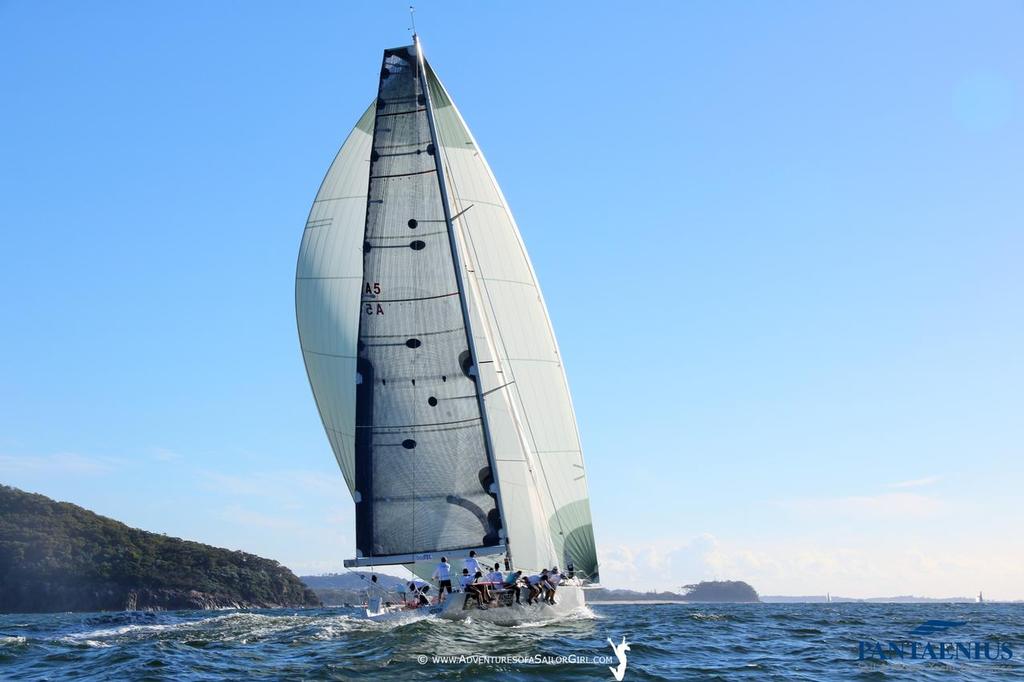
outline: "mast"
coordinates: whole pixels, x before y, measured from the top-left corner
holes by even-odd
[[[467,344],[476,374],[474,385],[482,423],[484,445],[491,472],[501,525],[499,532],[499,540],[503,540],[506,553],[511,560],[511,549],[506,526],[506,518],[498,475],[498,469],[493,447],[482,388],[482,376],[472,328],[467,299],[468,293],[464,279],[462,263],[451,212],[444,167],[442,161],[442,151],[433,114],[433,105],[426,75],[424,58],[418,35],[414,32],[413,37],[417,60],[419,81],[425,100],[425,107],[441,197],[441,201],[454,267],[456,280],[460,294],[459,298],[466,334]]]

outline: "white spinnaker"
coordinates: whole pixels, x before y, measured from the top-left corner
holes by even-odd
[[[517,227],[491,171],[447,92],[428,65],[427,69],[451,197],[464,252],[478,294],[473,314],[486,322],[473,325],[485,390],[498,389],[486,397],[511,548],[517,567],[535,570],[571,556],[577,569],[597,579],[597,567],[583,460],[570,395],[550,321],[531,265]],[[309,216],[300,249],[296,278],[296,312],[301,345],[313,392],[333,450],[351,493],[355,490],[354,447],[356,349],[362,275],[362,241],[365,221],[374,107],[370,106],[339,151],[321,186]],[[493,346],[498,362],[487,363]],[[519,434],[525,435],[525,448],[519,441]]]
[[[354,441],[356,350],[362,279],[362,247],[375,106],[371,104],[346,140],[326,175],[312,207],[300,249],[296,281],[296,305],[299,333],[308,375],[327,435],[350,492],[355,490]],[[505,524],[515,532],[515,554],[517,567],[532,571],[558,563],[547,522],[549,515],[540,498],[538,483],[525,464],[527,459],[510,409],[508,390],[497,390],[485,397],[499,467],[502,491],[511,518]],[[473,320],[484,390],[489,391],[501,385],[484,332],[487,324],[473,305]],[[435,562],[426,562],[415,571],[426,578],[433,572]],[[489,558],[490,562],[502,560],[499,555]]]
[[[475,140],[441,82],[427,65],[428,77],[445,168],[449,179],[449,195],[462,239],[464,264],[470,270],[477,293],[477,315],[486,318],[486,324],[473,327],[475,336],[485,335],[498,357],[493,365],[502,375],[485,381],[483,386],[506,387],[493,392],[507,395],[511,420],[518,414],[518,429],[526,441],[517,456],[511,443],[501,437],[500,409],[492,399],[487,402],[510,547],[517,565],[532,569],[571,559],[578,570],[596,580],[598,571],[583,459],[575,417],[557,344],[537,280],[517,227],[499,187]],[[556,557],[545,560],[545,528],[550,531]],[[509,499],[518,495],[517,482],[524,488],[517,504]],[[524,544],[532,545],[529,558],[521,555]],[[523,538],[532,525],[534,538]],[[479,355],[485,347],[483,340],[477,344]],[[498,438],[507,445],[500,449]]]
[[[467,278],[470,288],[471,319],[475,337],[480,375],[501,495],[506,538],[516,568],[532,573],[559,564],[548,526],[539,487],[539,479],[531,468],[528,449],[523,436],[522,416],[517,412],[500,361],[495,363],[495,354],[499,355],[491,340],[493,333],[489,319],[481,314],[481,294],[473,278]],[[471,265],[468,274],[475,272]]]
[[[339,151],[328,171],[316,196],[303,234],[296,271],[296,317],[303,357],[316,402],[334,454],[351,493],[355,489],[354,438],[356,388],[355,377],[363,260],[362,246],[367,204],[367,196],[375,102],[363,114]]]

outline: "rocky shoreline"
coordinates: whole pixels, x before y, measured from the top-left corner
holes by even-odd
[[[254,600],[240,599],[234,595],[223,593],[210,593],[192,589],[150,588],[126,588],[115,584],[97,585],[57,585],[37,584],[25,589],[12,589],[3,599],[3,612],[14,613],[133,611],[158,611],[203,610],[259,608],[299,608],[319,606],[319,599],[309,600],[304,594],[275,601],[258,599]]]
[[[319,597],[285,567],[274,561],[240,551],[233,551],[140,530],[73,505],[0,485],[0,613],[30,613],[96,611],[159,611],[237,608],[320,607]]]

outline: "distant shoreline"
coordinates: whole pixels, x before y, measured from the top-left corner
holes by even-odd
[[[618,605],[634,605],[657,604],[698,604],[702,602],[691,602],[680,600],[587,600],[587,604]],[[742,602],[733,602],[736,603],[744,603]]]
[[[634,605],[657,604],[709,605],[755,603],[768,604],[823,604],[830,605],[857,604],[874,605],[910,604],[914,605],[927,604],[935,605],[952,604],[978,604],[978,602],[970,600],[959,601],[955,600],[923,599],[919,601],[886,601],[879,599],[866,599],[862,600],[850,599],[834,600],[830,602],[819,600],[781,599],[777,597],[767,597],[758,602],[693,601],[677,600],[588,600],[587,604],[600,605]],[[1022,600],[1001,601],[991,600],[979,604],[1024,604]]]
[[[830,601],[823,595],[790,596],[776,595],[765,595],[760,598],[764,603],[823,603],[840,604],[844,603],[889,604],[971,604],[978,603],[975,598],[959,597],[935,598],[910,596],[906,595],[901,596],[883,597],[853,598],[837,596],[833,596]],[[1021,603],[1018,601],[987,600],[980,603]]]

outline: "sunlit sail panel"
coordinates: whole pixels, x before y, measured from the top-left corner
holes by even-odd
[[[563,566],[571,562],[578,573],[597,581],[598,570],[584,466],[578,432],[562,361],[541,292],[520,235],[500,189],[475,140],[444,87],[428,65],[427,74],[453,211],[461,216],[457,223],[464,248],[464,255],[478,293],[477,300],[502,376],[495,385],[505,385],[511,408],[519,418],[519,428],[526,450],[523,456],[506,460],[498,457],[498,473],[504,490],[505,481],[534,481],[544,513],[541,523],[551,535],[556,560]],[[505,499],[506,521],[512,553],[517,554],[516,526],[523,524]]]
[[[350,492],[355,490],[354,440],[356,351],[362,275],[362,244],[366,212],[367,190],[375,106],[371,105],[359,120],[336,156],[317,193],[304,230],[297,263],[295,298],[298,332],[307,373],[328,439]]]

